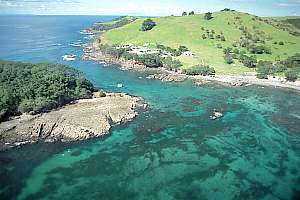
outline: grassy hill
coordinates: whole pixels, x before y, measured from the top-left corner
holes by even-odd
[[[233,44],[238,42],[243,35],[241,27],[246,27],[248,33],[262,38],[265,42],[265,46],[271,49],[272,54],[259,54],[255,55],[258,60],[264,60],[273,61],[276,59],[283,59],[300,52],[300,37],[293,35],[287,30],[277,27],[274,19],[265,19],[244,13],[238,12],[214,12],[212,20],[205,20],[203,15],[183,16],[185,17],[174,16],[155,18],[151,18],[157,24],[152,30],[144,32],[140,30],[144,19],[139,19],[125,26],[105,32],[101,37],[101,42],[108,45],[121,44],[129,44],[140,45],[149,44],[154,46],[160,44],[174,48],[178,48],[181,44],[187,47],[195,54],[195,57],[188,57],[180,56],[179,60],[184,64],[183,69],[200,63],[204,63],[214,67],[217,73],[222,74],[239,74],[244,72],[253,70],[246,67],[237,61],[230,65],[225,63],[223,50],[227,47],[233,48]],[[202,35],[208,31],[215,31],[215,35],[224,35],[227,41],[223,41],[216,39],[203,39]],[[236,48],[241,51],[246,51],[247,49],[237,46]],[[281,40],[285,45],[278,45]],[[248,51],[247,55],[251,55]]]

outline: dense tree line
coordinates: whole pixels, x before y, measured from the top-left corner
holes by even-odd
[[[59,64],[51,64],[47,63],[41,64],[33,64],[16,62],[0,61],[0,79],[1,83],[0,88],[0,122],[10,116],[27,112],[36,113],[47,111],[65,104],[75,99],[91,97],[94,87],[80,72],[70,67]]]
[[[188,75],[201,75],[205,76],[210,75],[215,75],[215,71],[214,68],[211,67],[207,65],[197,65],[192,67],[184,69],[183,68],[183,72]]]

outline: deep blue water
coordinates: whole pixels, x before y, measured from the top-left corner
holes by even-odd
[[[279,89],[255,86],[240,88],[231,88],[215,85],[196,87],[189,81],[182,83],[163,83],[159,81],[148,80],[141,74],[119,70],[116,66],[105,67],[99,64],[78,59],[74,62],[63,62],[61,56],[72,53],[82,56],[82,49],[69,46],[68,44],[84,38],[79,31],[98,21],[109,21],[114,17],[79,16],[0,16],[0,59],[30,62],[56,62],[68,64],[84,72],[89,79],[98,87],[110,91],[126,92],[135,95],[144,97],[145,101],[150,104],[151,110],[142,114],[134,121],[126,125],[114,128],[111,135],[106,137],[73,144],[34,144],[0,153],[0,199],[160,199],[164,200],[173,199],[296,199],[300,191],[300,95],[294,92]],[[220,120],[213,121],[208,118],[214,109],[224,110],[225,116]],[[118,83],[124,84],[125,88],[116,88]]]

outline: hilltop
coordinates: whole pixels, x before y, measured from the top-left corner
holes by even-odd
[[[157,47],[157,45],[163,45],[177,50],[181,46],[187,47],[195,56],[182,56],[175,57],[183,64],[181,68],[186,69],[198,64],[204,64],[214,67],[217,74],[241,74],[245,72],[254,71],[253,67],[246,67],[238,57],[241,55],[250,57],[254,55],[258,62],[259,60],[268,61],[275,61],[284,60],[300,52],[300,30],[296,28],[296,25],[287,25],[284,21],[291,18],[285,19],[263,18],[245,13],[233,11],[212,12],[212,19],[206,20],[203,14],[187,16],[174,16],[151,18],[151,20],[155,22],[156,26],[147,31],[141,31],[142,25],[145,19],[136,19],[128,24],[105,32],[100,37],[101,44],[113,46],[112,45],[130,44],[140,46]],[[226,64],[224,57],[224,52],[232,58],[234,63]]]

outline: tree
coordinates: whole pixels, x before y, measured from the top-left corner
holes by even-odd
[[[183,16],[187,16],[187,12],[183,12],[182,15]]]
[[[143,20],[145,21],[143,22],[141,30],[144,31],[148,31],[152,29],[156,26],[156,24],[153,20],[149,19],[145,19],[147,20]]]
[[[209,20],[213,18],[212,15],[212,13],[210,12],[206,13],[205,12],[204,18],[205,20]]]
[[[298,76],[298,74],[296,70],[290,69],[286,71],[285,74],[287,80],[293,82],[295,82],[297,80]]]
[[[206,35],[204,33],[202,36],[202,39],[207,39]]]
[[[192,11],[188,14],[191,15],[195,15],[194,11]]]
[[[285,42],[281,41],[277,44],[282,45],[284,45],[284,43]]]

